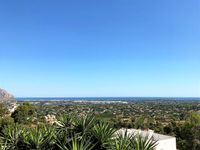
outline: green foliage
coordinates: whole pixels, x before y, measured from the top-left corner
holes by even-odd
[[[196,125],[200,125],[200,114],[199,114],[196,112],[192,111],[188,113],[186,120],[187,121],[191,124]]]
[[[0,149],[3,150],[9,150],[9,146],[7,142],[8,141],[2,142],[1,140],[0,145]]]
[[[192,111],[187,114],[185,119],[186,121],[178,123],[174,122],[170,123],[169,125],[164,127],[164,132],[170,135],[176,136],[177,144],[178,149],[185,150],[189,150],[187,149],[194,150],[199,150],[200,148],[200,115],[195,112]]]
[[[124,134],[119,134],[119,133],[117,134],[115,139],[113,143],[111,145],[111,150],[154,150],[157,144],[158,143],[151,138],[145,137],[143,137],[139,135],[128,134],[128,133],[126,130]]]
[[[199,139],[196,133],[198,133],[198,117],[196,112],[200,110],[199,101],[187,100],[182,101],[180,100],[168,100],[163,98],[158,100],[139,100],[129,101],[126,103],[117,102],[115,103],[87,103],[75,103],[66,101],[54,102],[36,102],[35,105],[38,106],[38,116],[43,116],[49,114],[59,114],[62,112],[68,116],[70,125],[65,125],[62,129],[66,132],[60,132],[58,138],[59,138],[67,134],[71,135],[74,131],[75,120],[79,118],[79,117],[72,118],[71,113],[74,113],[80,116],[89,112],[94,113],[98,120],[107,122],[113,127],[118,129],[121,128],[141,128],[139,129],[149,128],[153,130],[158,133],[171,135],[176,137],[177,141],[177,147],[180,149],[188,149],[182,147],[187,146],[197,147],[200,137]],[[183,127],[186,122],[194,125]],[[186,113],[193,111],[191,115]],[[183,133],[187,133],[185,137]],[[77,131],[79,133],[79,127]],[[48,103],[48,105],[44,104]]]
[[[81,140],[75,137],[75,138],[72,139],[72,145],[70,146],[70,150],[92,150],[95,145],[89,141],[84,140],[86,139],[81,139]]]
[[[10,125],[3,129],[2,133],[1,134],[1,139],[2,143],[6,144],[8,149],[17,149],[19,145],[18,145],[20,141],[20,137],[23,132],[24,132],[24,128],[23,128],[20,126],[16,124],[14,125]]]
[[[12,117],[8,116],[1,118],[0,121],[0,131],[5,127],[10,125],[14,125],[14,121]]]
[[[102,122],[97,122],[94,116],[88,115],[86,116],[77,116],[70,120],[69,116],[61,116],[59,119],[59,124],[52,126],[47,124],[45,125],[39,125],[30,127],[26,125],[19,124],[7,125],[3,128],[0,138],[0,144],[1,148],[7,150],[7,149],[12,150],[47,150],[45,149],[52,150],[115,150],[113,149],[120,150],[154,150],[150,148],[153,148],[154,142],[149,140],[138,137],[135,137],[131,135],[115,135],[116,129],[112,128],[108,123]]]
[[[5,115],[9,113],[9,112],[6,106],[2,103],[0,103],[0,117],[4,117]]]
[[[89,130],[94,126],[95,122],[94,116],[92,115],[88,115],[81,117],[76,117],[78,118],[74,119],[74,132],[77,133],[81,134],[82,135],[88,134]]]
[[[130,150],[132,149],[131,144],[132,138],[133,140],[133,135],[128,135],[127,130],[126,130],[124,134],[121,134],[117,133],[116,136],[115,141],[110,144],[111,150]]]
[[[59,123],[61,127],[66,128],[71,128],[73,125],[74,115],[68,116],[70,115],[64,115],[62,114],[58,116],[58,123]]]
[[[152,139],[147,137],[143,138],[141,135],[137,135],[134,139],[134,140],[131,141],[133,149],[136,150],[154,150],[157,144],[157,141],[153,141]]]
[[[23,103],[22,105],[18,106],[18,107],[13,113],[11,116],[13,117],[15,122],[17,123],[21,123],[26,124],[31,123],[33,122],[33,118],[36,114],[36,108],[32,105],[31,105],[28,103]]]
[[[106,147],[108,147],[110,142],[112,141],[112,138],[114,134],[116,131],[116,129],[110,127],[109,124],[101,122],[101,123],[98,124],[94,126],[91,132],[92,135],[94,140],[94,143],[96,143],[96,148],[102,149],[106,149]]]
[[[200,150],[200,115],[196,111],[200,110],[199,102],[167,102],[147,102],[143,101],[141,102],[137,102],[125,104],[77,104],[61,105],[62,103],[50,105],[44,105],[43,101],[41,106],[31,105],[27,103],[21,104],[12,115],[12,117],[8,116],[7,108],[0,104],[0,149],[43,149],[44,147],[48,147],[48,149],[83,149],[89,144],[88,148],[91,147],[96,150],[103,149],[120,150],[122,149],[133,150],[137,147],[133,145],[140,145],[139,148],[141,149],[143,141],[133,142],[137,137],[131,137],[119,136],[114,138],[111,136],[101,127],[101,129],[97,128],[101,125],[103,121],[109,123],[109,127],[107,129],[114,127],[117,129],[124,127],[129,128],[142,128],[140,129],[148,128],[152,129],[156,132],[173,136],[176,136],[177,144],[177,148],[183,150]],[[46,129],[50,127],[45,121],[39,118],[44,118],[44,115],[52,114],[52,109],[55,114],[60,114],[61,111],[68,115],[61,115],[57,118],[58,122],[52,126],[54,135],[51,139],[41,137],[42,135],[46,136],[44,127],[38,126],[38,124],[45,124]],[[85,114],[89,111],[94,112],[96,117],[90,115],[82,116],[82,114]],[[32,121],[37,120],[37,125]],[[47,141],[51,144],[47,145],[45,141]],[[76,113],[78,115],[72,115],[72,113]],[[18,133],[18,130],[23,130]],[[104,136],[106,140],[104,141]]]
[[[21,134],[21,140],[23,141],[22,144],[24,148],[28,149],[43,150],[48,149],[52,149],[54,144],[55,144],[55,129],[50,126],[37,126],[36,128],[26,129],[24,133],[23,131],[23,134]]]
[[[62,150],[92,150],[94,148],[95,144],[94,144],[89,140],[84,139],[86,138],[82,138],[75,136],[71,138],[71,140],[70,138],[68,142],[64,143],[58,143],[58,147]]]

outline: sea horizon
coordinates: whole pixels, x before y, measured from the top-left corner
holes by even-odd
[[[200,101],[200,97],[16,97],[16,100],[19,101],[46,101],[61,100],[59,101],[65,100],[63,101],[67,100],[71,101],[80,100],[87,100],[102,101],[106,100],[104,101],[129,101],[146,100],[189,100]]]

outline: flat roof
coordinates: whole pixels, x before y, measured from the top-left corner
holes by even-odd
[[[156,133],[155,134],[153,130],[146,130],[134,129],[130,129],[123,128],[119,129],[116,133],[117,134],[125,134],[125,133],[127,130],[127,134],[130,135],[134,135],[134,136],[138,134],[142,136],[143,137],[153,138],[153,140],[157,141],[162,140],[171,139],[176,137],[160,134]]]
[[[153,139],[156,140],[162,140],[175,138],[175,137],[161,134],[155,133],[153,133]]]

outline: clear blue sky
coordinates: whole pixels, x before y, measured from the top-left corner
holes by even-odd
[[[9,91],[18,97],[29,96],[122,96],[190,96],[200,97],[200,0],[69,0],[5,0],[0,2],[0,87]]]

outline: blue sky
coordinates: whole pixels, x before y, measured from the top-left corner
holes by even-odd
[[[200,0],[88,0],[75,0],[71,1],[65,0],[36,0],[32,1],[22,0],[18,1],[14,0],[9,1],[0,1],[0,64],[1,68],[0,75],[0,87],[6,89],[18,97],[29,96],[31,97],[36,96],[72,96],[76,97],[83,96],[179,96],[200,97]]]

